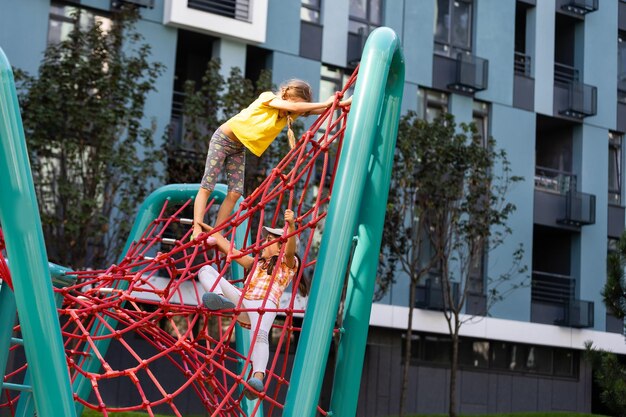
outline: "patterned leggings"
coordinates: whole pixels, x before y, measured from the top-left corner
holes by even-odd
[[[225,168],[228,186],[229,191],[236,192],[243,195],[244,189],[245,155],[245,148],[241,143],[233,141],[218,128],[213,135],[211,139],[205,165],[205,169],[201,183],[201,187],[212,192],[214,188],[222,168]]]

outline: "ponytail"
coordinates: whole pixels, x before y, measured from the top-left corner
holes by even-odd
[[[280,86],[280,97],[285,100],[290,96],[297,97],[306,102],[311,102],[312,98],[312,90],[310,86],[307,82],[297,79],[288,80]],[[293,120],[291,114],[287,114],[287,122],[288,132],[287,132],[289,144],[291,149],[295,148],[296,144],[296,138],[292,128]]]
[[[287,133],[289,144],[291,149],[294,149],[296,145],[296,139],[292,128],[293,120],[290,114],[288,114],[287,117],[287,125],[288,129]]]

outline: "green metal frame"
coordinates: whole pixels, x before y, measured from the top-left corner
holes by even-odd
[[[2,195],[0,206],[0,220],[5,238],[7,255],[10,260],[13,285],[14,305],[4,305],[10,298],[8,286],[3,284],[1,291],[3,326],[15,319],[15,311],[6,311],[11,307],[16,306],[19,314],[26,358],[30,366],[29,374],[38,415],[43,417],[63,415],[69,417],[76,416],[70,381],[54,298],[40,218],[25,141],[12,69],[4,53],[0,48],[0,188]],[[1,346],[0,360],[8,354],[8,344]],[[0,342],[4,342],[10,329],[3,328]],[[3,369],[6,364],[5,359],[1,364]]]
[[[315,417],[334,326],[342,291],[344,273],[347,269],[354,235],[357,242],[351,266],[343,319],[343,326],[334,378],[330,412],[341,417],[355,416],[356,410],[376,274],[400,112],[404,80],[404,61],[398,37],[391,29],[382,27],[372,32],[365,45],[335,182],[306,313],[298,346],[283,415],[287,417]]]
[[[344,417],[355,416],[379,252],[404,83],[404,61],[398,36],[390,28],[377,28],[369,37],[365,46],[339,165],[300,340],[284,409],[284,416],[311,417],[315,415],[332,336],[332,332],[341,297],[342,278],[347,267],[354,237],[357,242],[350,270],[344,313],[342,334],[335,373],[330,413]],[[16,307],[20,318],[33,394],[39,417],[62,416],[73,417],[82,412],[82,406],[74,404],[72,391],[86,399],[91,389],[89,381],[80,376],[70,384],[50,276],[57,268],[48,266],[41,225],[11,68],[0,48],[0,188],[3,194],[0,203],[0,222],[3,226],[13,281],[14,293],[4,284],[0,289],[0,370],[4,372]],[[165,200],[179,203],[195,197],[199,186],[195,185],[168,185],[152,193],[142,205],[124,250],[125,255],[133,241],[139,238],[148,224],[158,215]],[[245,352],[249,345],[249,334],[238,328],[238,350]],[[98,372],[99,361],[91,361],[83,368],[89,372]],[[219,201],[223,200],[226,190],[218,185],[213,195]],[[243,245],[244,224],[237,230],[236,245]],[[105,353],[110,342],[105,339],[97,342],[98,349]],[[244,269],[233,265],[233,278],[242,278]],[[253,409],[254,402],[248,400],[242,407],[247,414]],[[108,331],[102,325],[99,336]]]

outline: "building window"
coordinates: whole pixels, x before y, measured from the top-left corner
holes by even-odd
[[[623,136],[614,132],[609,132],[609,150],[608,173],[608,182],[609,204],[621,205],[621,161],[622,157],[621,148]]]
[[[472,51],[472,38],[473,0],[437,0],[435,12],[435,52],[447,55],[461,51],[468,52]]]
[[[418,88],[418,94],[417,115],[420,119],[425,120],[431,123],[439,116],[448,112],[448,94],[432,90],[422,88]]]
[[[302,0],[301,7],[300,40],[300,56],[317,61],[321,61],[323,30],[321,23],[321,0]]]
[[[55,44],[67,40],[70,33],[77,26],[82,30],[90,30],[94,25],[99,24],[105,33],[111,30],[112,22],[110,18],[102,14],[98,14],[92,10],[56,2],[51,3],[50,11],[48,37],[48,44]]]
[[[474,341],[468,341],[460,344],[459,349],[459,363],[465,366],[474,368],[487,369],[489,366],[489,342],[476,340]]]
[[[382,24],[382,0],[350,0],[349,17],[348,51],[347,58],[349,66],[355,66],[360,60],[361,55],[367,37],[371,31]]]
[[[492,341],[461,337],[459,343],[459,365],[461,369],[474,369],[523,374],[535,374],[573,378],[578,377],[578,355],[574,350],[519,343]],[[450,366],[451,344],[450,337],[446,335],[422,334],[412,334],[411,355],[411,365],[429,365]],[[402,354],[404,355],[404,342],[406,336],[403,332],[401,336]]]
[[[477,133],[481,136],[484,146],[487,144],[487,140],[489,136],[489,108],[488,103],[483,102],[474,100],[473,109],[473,121],[477,129]]]
[[[302,0],[300,19],[304,21],[317,24],[321,24],[321,4],[320,0]]]
[[[340,68],[323,65],[321,66],[320,81],[320,100],[323,100],[337,92],[342,90],[344,86],[348,81],[352,73]],[[352,92],[346,92],[346,97],[351,96]]]

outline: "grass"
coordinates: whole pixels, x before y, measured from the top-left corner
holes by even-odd
[[[459,414],[459,417],[609,417],[604,415],[580,413],[566,412],[519,412],[515,413],[501,413],[491,414],[469,415]],[[429,414],[420,414],[416,415],[407,415],[407,417],[447,417],[447,414],[435,414],[437,415]]]
[[[145,417],[149,414],[142,412],[121,412],[119,413],[110,413],[107,415],[114,417]],[[100,417],[103,415],[97,411],[89,410],[85,410],[81,417]],[[172,416],[158,414],[154,414],[155,417],[170,417]],[[205,417],[203,416],[198,416],[188,415],[185,417]]]
[[[609,417],[596,414],[575,413],[569,412],[522,412],[520,413],[506,413],[492,414],[470,415],[459,415],[459,417]],[[123,412],[121,413],[109,413],[109,416],[118,417],[144,417],[148,414],[140,412]],[[90,410],[86,410],[81,417],[99,417],[103,414]],[[435,415],[431,414],[427,415],[423,414],[417,415],[407,415],[407,417],[447,417],[447,414],[437,414]],[[171,416],[159,415],[155,415],[155,417],[169,417]],[[189,417],[202,417],[200,416],[186,416]]]

